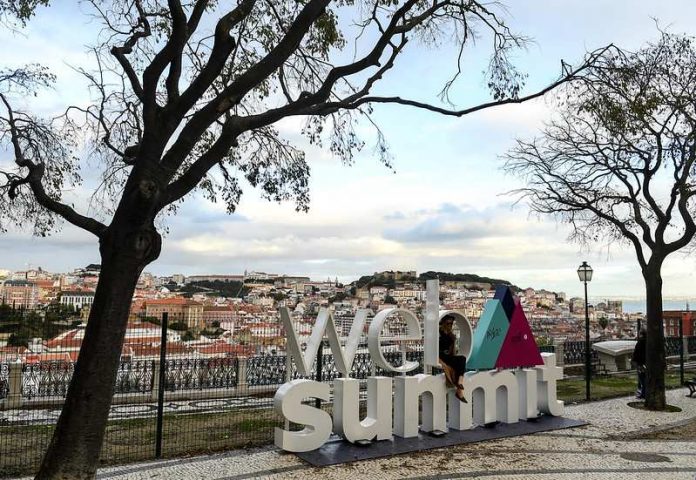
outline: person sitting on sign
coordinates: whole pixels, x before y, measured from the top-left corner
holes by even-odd
[[[455,396],[462,402],[467,403],[464,393],[463,381],[463,377],[466,370],[466,357],[462,355],[455,355],[455,349],[456,337],[452,330],[454,319],[454,315],[446,315],[439,321],[439,361],[444,371],[448,387],[454,386],[456,389]]]

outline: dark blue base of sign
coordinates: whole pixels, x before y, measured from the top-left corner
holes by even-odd
[[[587,425],[587,422],[562,417],[542,416],[532,421],[522,421],[512,424],[499,423],[464,431],[450,430],[442,437],[436,437],[423,433],[411,438],[402,438],[394,436],[393,440],[374,442],[367,446],[361,446],[350,443],[338,437],[331,439],[320,448],[309,452],[297,453],[298,457],[311,464],[319,467],[396,455],[410,452],[483,441],[501,438],[525,435],[539,432],[570,428]]]

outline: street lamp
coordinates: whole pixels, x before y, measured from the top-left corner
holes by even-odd
[[[580,281],[584,283],[585,303],[585,370],[586,392],[586,400],[590,401],[590,379],[591,371],[590,348],[589,325],[588,300],[587,291],[587,283],[591,281],[593,272],[592,268],[588,264],[585,260],[577,271]]]

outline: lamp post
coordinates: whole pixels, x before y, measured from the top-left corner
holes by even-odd
[[[586,392],[586,400],[590,401],[590,384],[591,366],[589,326],[588,298],[587,293],[587,283],[591,281],[593,272],[592,268],[588,265],[585,260],[577,271],[580,281],[584,283],[585,303],[585,370]]]

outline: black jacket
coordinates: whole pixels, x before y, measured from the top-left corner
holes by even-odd
[[[646,340],[645,336],[642,336],[637,340],[631,360],[638,365],[645,365],[646,359]]]

